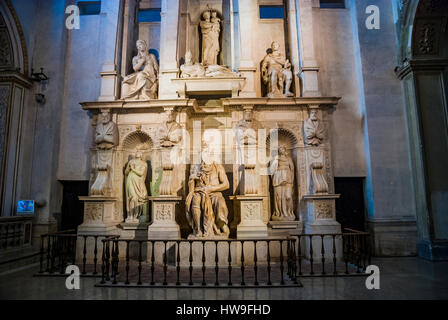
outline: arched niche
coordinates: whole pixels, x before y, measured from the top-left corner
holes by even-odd
[[[122,189],[120,193],[122,195],[123,211],[123,217],[126,218],[126,194],[125,185],[126,183],[124,173],[129,161],[133,159],[137,151],[141,151],[143,160],[147,163],[148,168],[145,183],[148,193],[148,195],[151,194],[151,183],[154,173],[155,163],[158,163],[156,153],[154,153],[154,146],[152,138],[145,132],[138,130],[128,134],[123,140],[122,145],[119,152],[121,153],[119,165],[122,173]]]
[[[292,132],[287,129],[281,128],[271,130],[266,140],[267,155],[272,156],[276,156],[275,144],[274,140],[277,135],[278,142],[278,146],[284,145],[290,154],[294,156],[294,160],[296,156],[296,149],[298,145],[298,140],[296,136]]]
[[[266,155],[270,158],[268,159],[273,159],[277,154],[278,150],[277,148],[283,145],[286,149],[289,157],[293,160],[294,166],[294,211],[297,217],[299,217],[299,199],[298,195],[299,187],[299,182],[297,156],[297,149],[299,144],[299,140],[297,139],[296,135],[289,130],[284,128],[278,128],[274,129],[271,129],[266,139]],[[269,196],[270,201],[268,201],[267,207],[270,215],[272,214],[273,202],[272,196],[273,194],[272,180],[270,176],[266,176],[264,186],[266,187],[263,191],[264,194]],[[278,141],[277,147],[274,141],[276,138]]]
[[[3,47],[0,51],[0,72],[7,71],[16,71],[24,75],[28,75],[29,71],[27,48],[22,28],[14,8],[9,0],[0,1],[0,47]]]

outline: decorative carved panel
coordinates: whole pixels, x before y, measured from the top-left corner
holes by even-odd
[[[331,202],[329,201],[315,201],[315,205],[314,203],[316,218],[319,219],[332,219],[333,217],[333,206]]]
[[[84,222],[89,221],[101,221],[102,219],[102,215],[103,207],[101,204],[93,203],[85,203],[85,205]]]

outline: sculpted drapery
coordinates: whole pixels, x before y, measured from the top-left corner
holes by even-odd
[[[220,19],[216,17],[216,12],[205,11],[202,16],[203,16],[204,20],[200,22],[201,31],[202,35],[202,63],[204,66],[211,65],[216,65],[218,61],[218,55],[220,51],[219,39],[220,29]]]
[[[225,200],[221,192],[229,188],[229,183],[223,166],[214,162],[210,164],[202,162],[199,168],[193,166],[188,184],[189,188],[189,193],[186,199],[187,219],[193,231],[193,237],[210,237],[214,235],[221,235],[228,236],[229,232],[228,225],[228,209],[226,205]]]
[[[146,162],[142,160],[142,153],[138,151],[136,154],[134,159],[130,160],[126,168],[125,173],[126,181],[125,185],[126,193],[126,207],[129,221],[139,219],[141,216],[146,218],[148,210],[148,195],[145,181],[148,168]]]
[[[310,117],[304,121],[304,141],[306,145],[315,146],[319,146],[323,141],[325,137],[325,128],[319,119],[317,115],[318,111],[316,110],[310,110]]]
[[[126,99],[145,100],[158,98],[157,97],[158,76],[159,68],[155,55],[149,53],[147,45],[144,40],[138,40],[137,43],[138,55],[133,58],[132,62],[133,68],[135,72],[125,77],[123,81],[123,87],[125,92],[123,98]]]
[[[280,146],[278,150],[278,154],[272,161],[270,168],[272,175],[272,184],[274,191],[274,211],[271,220],[295,220],[295,217],[293,205],[293,194],[294,172],[294,165],[292,159],[287,156],[286,149],[284,146]]]

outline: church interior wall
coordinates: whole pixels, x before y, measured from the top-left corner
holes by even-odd
[[[391,6],[388,0],[377,1],[382,13],[382,34],[377,37],[364,28],[366,0],[347,1],[347,9],[313,9],[313,27],[319,71],[319,87],[323,96],[338,96],[343,97],[332,114],[331,139],[335,177],[366,177],[372,188],[372,197],[369,201],[368,214],[373,228],[380,224],[381,243],[394,242],[395,233],[387,238],[387,232],[393,229],[403,238],[414,234],[415,209],[412,203],[412,186],[409,161],[406,128],[402,87],[393,72],[397,50],[392,44],[396,43]],[[30,166],[24,166],[22,178],[29,175],[29,187],[22,187],[19,194],[44,200],[48,203],[38,210],[43,217],[50,217],[61,210],[61,186],[57,180],[88,180],[90,176],[90,159],[87,155],[92,145],[92,115],[79,107],[79,101],[96,101],[100,93],[101,78],[99,74],[106,59],[104,52],[110,49],[114,33],[102,33],[100,16],[81,16],[81,29],[69,32],[65,28],[65,1],[39,1],[11,0],[17,11],[23,28],[30,57],[30,66],[36,68],[44,67],[50,79],[45,89],[47,101],[43,107],[34,102],[34,90],[26,101],[25,134],[34,137],[23,142],[31,151]],[[209,5],[225,15],[223,30],[226,38],[230,38],[230,1],[210,0],[189,0],[186,9],[181,6],[180,15],[185,21],[185,40],[180,40],[178,58],[182,58],[188,48],[198,62],[200,52],[198,23],[200,14]],[[284,20],[280,19],[258,19],[254,33],[253,61],[259,65],[273,39],[279,41],[282,52],[286,53]],[[150,48],[160,53],[160,23],[140,23],[135,37],[146,40]],[[134,126],[143,120],[161,122],[163,118],[135,113],[115,116],[116,124]],[[228,40],[223,43],[222,63],[228,66],[232,63],[230,48],[231,44]],[[135,39],[129,35],[134,31],[129,30],[122,48],[128,48],[127,56],[133,56]],[[140,8],[161,8],[161,1],[140,1]],[[269,119],[281,115],[265,111],[257,113],[258,120]],[[236,32],[234,59],[237,67],[240,45],[244,51],[244,44],[239,43]],[[280,5],[282,1],[259,0],[257,5]],[[384,223],[398,222],[405,223],[405,228],[399,226],[383,229]],[[358,22],[357,37],[351,32],[353,14]],[[361,61],[361,75],[357,74],[356,58]],[[359,41],[359,53],[354,44]],[[100,43],[107,41],[107,45],[100,47]],[[234,31],[239,31],[237,20]],[[231,182],[231,169],[227,168]],[[239,19],[237,12],[233,18]],[[363,81],[357,81],[360,75]]]
[[[324,96],[333,95],[342,97],[338,104],[337,111],[333,115],[332,134],[334,169],[335,177],[366,177],[365,154],[363,140],[363,121],[360,108],[359,93],[360,89],[356,80],[356,72],[354,42],[349,9],[325,9],[315,8],[313,21],[315,21],[314,34],[316,41],[316,50],[319,67],[319,86]]]

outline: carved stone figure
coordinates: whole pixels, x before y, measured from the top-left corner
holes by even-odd
[[[123,81],[123,98],[126,99],[145,100],[157,98],[157,92],[159,68],[155,55],[149,53],[147,45],[144,40],[138,40],[136,45],[137,45],[138,54],[133,58],[132,62],[133,68],[135,72],[125,77]]]
[[[125,173],[126,206],[127,214],[126,222],[137,222],[142,220],[146,220],[148,209],[148,195],[145,183],[148,168],[147,163],[143,160],[141,151],[137,151],[134,159],[130,160],[126,168]]]
[[[206,72],[205,67],[198,63],[194,63],[192,57],[191,51],[187,51],[185,55],[185,63],[180,67],[181,73],[181,78],[200,77],[204,77]]]
[[[292,76],[291,65],[288,59],[287,60],[279,50],[279,44],[274,41],[271,45],[272,52],[268,53],[263,59],[261,68],[262,76],[263,81],[267,87],[267,96],[271,98],[276,97],[284,97],[295,96],[290,90],[292,80]]]
[[[229,182],[223,166],[215,162],[208,162],[202,161],[199,167],[193,165],[188,185],[189,189],[189,193],[186,199],[187,219],[193,231],[192,237],[212,237],[215,235],[228,237],[229,233],[228,222],[228,209],[226,205],[225,200],[221,192],[229,188]]]
[[[288,157],[286,149],[284,146],[279,146],[278,153],[273,160],[271,164],[270,169],[272,176],[272,183],[274,191],[274,211],[271,219],[274,221],[289,220],[295,220],[295,217],[293,205],[293,194],[294,172],[294,165],[292,159]]]
[[[311,110],[310,115],[308,119],[304,121],[304,141],[306,145],[315,146],[319,146],[322,142],[325,137],[325,129],[323,125],[319,120],[317,114],[319,110]]]
[[[223,66],[215,65],[217,64],[209,65],[205,66],[199,63],[194,63],[191,52],[187,51],[185,55],[185,63],[180,66],[181,73],[180,77],[183,78],[206,77],[236,77],[240,76],[240,75]]]
[[[176,114],[174,110],[167,110],[166,115],[167,119],[165,123],[160,126],[160,144],[162,148],[162,177],[159,191],[161,195],[176,195],[178,191],[182,186],[181,176],[183,176],[181,163],[182,157],[182,145],[180,145],[182,138],[182,127],[176,120]]]
[[[96,178],[90,189],[90,195],[101,196],[105,196],[109,194],[112,188],[111,183],[111,172],[113,156],[112,148],[118,144],[118,130],[116,124],[111,119],[109,110],[102,110],[96,127],[95,136],[95,142],[98,150],[97,155],[96,169],[97,173]]]
[[[219,39],[220,29],[220,19],[216,17],[216,12],[205,11],[202,15],[203,19],[200,23],[201,30],[202,36],[202,63],[204,66],[217,64],[218,55],[220,51]]]
[[[252,145],[256,144],[257,140],[257,131],[259,126],[258,122],[253,120],[252,111],[250,110],[244,110],[243,119],[236,124],[235,129],[235,136],[237,140],[238,145]]]
[[[176,114],[174,110],[167,110],[166,113],[167,120],[160,129],[160,143],[162,147],[171,147],[177,144],[181,141],[182,135],[182,127],[176,120]]]
[[[99,121],[96,127],[95,140],[96,145],[98,149],[110,149],[118,144],[118,130],[116,125],[111,119],[110,110],[101,110],[101,114],[99,116]]]

